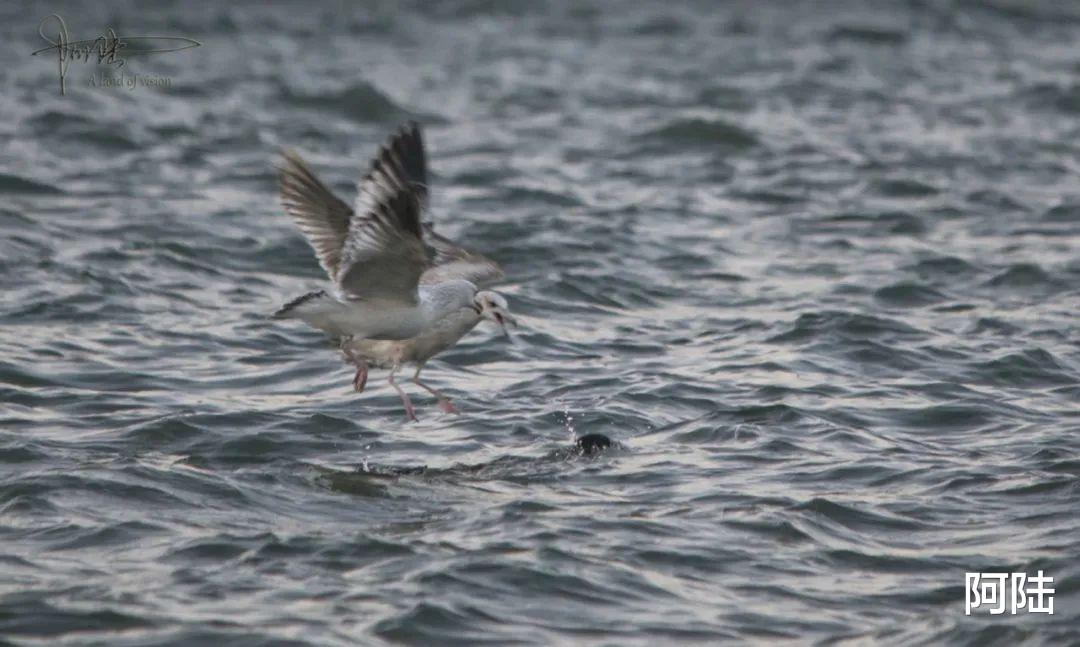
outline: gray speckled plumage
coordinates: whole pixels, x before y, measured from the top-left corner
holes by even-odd
[[[421,365],[442,351],[451,347],[478,324],[481,319],[480,315],[472,308],[463,308],[448,315],[430,329],[421,334],[406,340],[384,340],[354,339],[346,341],[343,345],[343,350],[350,351],[376,368],[391,369],[409,364]]]

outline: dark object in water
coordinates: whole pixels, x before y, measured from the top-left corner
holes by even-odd
[[[581,450],[584,455],[591,455],[602,450],[610,447],[612,443],[608,437],[602,434],[597,434],[593,433],[580,437],[576,442],[577,447]]]
[[[613,442],[607,435],[592,433],[578,438],[572,447],[563,446],[541,457],[533,457],[517,455],[507,455],[486,463],[472,464],[456,464],[448,468],[430,468],[426,465],[412,466],[389,466],[364,464],[357,467],[355,472],[343,473],[327,470],[331,478],[340,480],[332,483],[335,489],[356,494],[367,494],[373,484],[378,484],[384,480],[410,476],[419,476],[434,479],[458,477],[469,477],[486,479],[509,478],[516,474],[536,474],[543,471],[545,464],[549,466],[583,456],[593,456],[612,446]]]

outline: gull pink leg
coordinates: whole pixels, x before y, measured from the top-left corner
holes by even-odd
[[[421,363],[413,377],[412,382],[417,385],[433,394],[437,398],[439,409],[446,413],[459,413],[451,401],[443,393],[421,381],[419,376],[424,364]]]
[[[353,384],[355,391],[359,393],[363,392],[368,376],[368,368],[367,363],[362,360],[357,366],[357,370],[353,380]]]
[[[342,351],[349,362],[356,366],[357,370],[354,376],[353,385],[356,392],[363,392],[368,376],[368,365],[365,359],[356,356],[352,349],[343,346]]]
[[[408,396],[397,384],[394,379],[394,375],[398,369],[396,365],[391,371],[389,377],[389,382],[398,393],[400,395],[406,414],[408,420],[413,421],[417,421],[414,408]]]

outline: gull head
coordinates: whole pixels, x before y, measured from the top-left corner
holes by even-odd
[[[490,320],[499,325],[505,336],[510,337],[507,328],[507,323],[517,327],[517,321],[510,313],[506,299],[501,295],[493,291],[478,291],[474,297],[473,306],[481,318]]]

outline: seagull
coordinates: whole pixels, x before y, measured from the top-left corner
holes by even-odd
[[[379,150],[368,173],[359,182],[355,210],[335,196],[315,175],[297,153],[286,151],[280,173],[281,202],[306,238],[333,284],[332,289],[310,292],[290,301],[272,315],[279,319],[299,319],[338,340],[343,354],[357,369],[352,385],[360,393],[366,384],[369,365],[390,369],[389,383],[401,397],[408,420],[416,420],[415,410],[408,396],[395,381],[395,375],[404,363],[418,365],[412,381],[436,396],[443,412],[456,411],[447,396],[419,380],[420,371],[431,357],[454,344],[484,318],[496,322],[507,336],[506,324],[517,325],[503,296],[494,291],[479,289],[503,278],[503,269],[486,257],[469,251],[436,233],[431,223],[420,222],[428,201],[426,157],[419,125],[411,121],[395,132]]]

